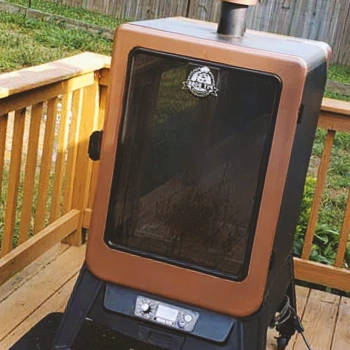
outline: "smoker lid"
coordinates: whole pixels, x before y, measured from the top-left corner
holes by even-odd
[[[247,30],[243,38],[239,39],[228,36],[218,35],[216,31],[217,23],[208,22],[179,17],[172,18],[168,18],[152,20],[132,22],[131,25],[141,26],[156,30],[169,32],[182,35],[193,37],[200,39],[219,42],[225,42],[229,45],[233,45],[273,53],[297,57],[301,58],[305,63],[310,71],[321,62],[329,59],[331,50],[327,43],[288,36],[269,33],[251,30]]]

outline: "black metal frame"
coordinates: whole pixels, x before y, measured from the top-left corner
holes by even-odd
[[[106,288],[112,288],[120,303],[130,303],[137,292],[117,286],[109,285],[94,277],[84,265],[81,271],[63,317],[52,346],[51,350],[70,350],[79,331],[85,319],[88,318],[123,334],[155,346],[161,349],[180,350],[217,350],[221,349],[240,350],[266,350],[266,334],[276,312],[280,310],[287,294],[292,306],[295,310],[296,305],[292,255],[289,257],[283,267],[283,278],[278,280],[271,293],[268,293],[259,311],[254,315],[248,318],[242,319],[216,314],[214,322],[217,329],[230,327],[227,331],[227,337],[218,341],[208,340],[208,334],[203,333],[201,337],[184,332],[174,331],[164,326],[158,326],[139,318],[126,315],[124,311],[114,312],[106,309]],[[280,334],[279,343],[279,350],[284,349],[295,332],[295,324],[292,316],[289,320],[277,328]],[[206,310],[195,309],[202,313],[202,317],[207,318],[207,322],[211,323],[211,313]],[[279,297],[276,297],[274,290],[279,290]],[[190,306],[181,304],[182,306],[194,309]],[[219,321],[223,327],[217,327]],[[159,300],[163,299],[155,296]]]

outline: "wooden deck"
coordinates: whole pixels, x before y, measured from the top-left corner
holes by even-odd
[[[49,313],[63,310],[69,297],[78,273],[84,259],[85,247],[76,248],[61,244],[53,248],[17,275],[0,287],[0,350],[8,349],[24,334],[41,319]],[[297,287],[298,299],[298,311],[302,318],[306,331],[306,335],[314,350],[343,350],[350,349],[350,299],[340,297],[326,293],[301,287]],[[305,350],[306,348],[301,338],[297,337],[289,346],[288,350]],[[276,349],[273,331],[268,336],[268,350]]]

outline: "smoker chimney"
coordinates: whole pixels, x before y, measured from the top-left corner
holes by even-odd
[[[217,32],[217,33],[223,35],[227,35],[240,38],[244,35],[246,28],[246,19],[248,7],[250,5],[256,5],[259,0],[222,0],[221,11]]]

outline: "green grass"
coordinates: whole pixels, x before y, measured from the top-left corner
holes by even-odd
[[[350,67],[339,66],[335,65],[330,65],[328,72],[328,78],[331,80],[340,82],[350,84]]]
[[[322,204],[319,218],[320,224],[325,224],[336,230],[340,230],[342,223],[348,193],[348,189],[350,186],[350,134],[337,132],[336,135],[330,161],[329,169],[327,174],[325,190],[322,200]],[[313,152],[314,160],[320,159],[322,153],[326,131],[318,129],[314,143]],[[316,170],[311,167],[310,171],[315,177]],[[314,162],[318,165],[319,161]]]
[[[311,260],[317,261],[322,263],[333,264],[336,254],[340,234],[343,222],[347,199],[349,194],[350,182],[350,133],[345,133],[337,132],[335,138],[326,180],[325,188],[322,197],[317,226],[312,249]],[[309,191],[315,192],[312,183],[316,183],[317,172],[321,157],[327,130],[318,129],[314,143],[312,161],[309,169],[309,173],[313,178],[312,182],[308,181]],[[310,214],[311,202],[310,202],[307,210],[303,209],[304,210],[301,214],[296,236],[295,253],[300,254],[309,214]],[[329,70],[328,77],[331,80],[340,82],[350,84],[350,68],[332,65]],[[330,98],[342,100],[346,101],[350,101],[350,95],[339,94],[334,92],[326,91],[325,96]],[[344,266],[350,268],[350,239],[348,245],[345,256]],[[312,194],[304,192],[303,203],[308,196],[312,201]]]
[[[0,12],[0,72],[6,72],[47,62],[59,59],[86,51],[90,51],[103,54],[110,55],[112,47],[112,42],[97,35],[91,34],[83,30],[71,29],[66,29],[63,25],[29,19],[21,15]]]
[[[127,20],[121,19],[110,16],[100,14],[96,12],[86,10],[82,8],[76,8],[55,3],[49,1],[41,0],[32,0],[31,8],[39,10],[45,12],[60,15],[69,18],[79,20],[84,22],[101,26],[105,27],[114,28]],[[28,7],[28,0],[8,0],[7,2],[24,6]]]
[[[348,191],[350,184],[350,134],[337,132],[336,135],[332,152],[328,174],[327,173],[326,185],[322,201],[321,210],[319,214],[319,221],[320,225],[326,225],[336,230],[341,229]],[[330,65],[328,72],[328,79],[339,82],[350,84],[350,67],[346,67],[334,65]],[[313,153],[314,163],[318,164],[322,153],[326,132],[327,131],[319,129],[316,134],[313,149]],[[346,101],[350,101],[350,95],[347,95],[326,91],[325,97]],[[311,165],[310,171],[314,177],[317,173],[316,170]]]
[[[337,82],[343,83],[350,84],[350,67],[346,67],[337,65],[330,65],[329,69],[328,70],[328,79]],[[328,90],[325,93],[325,97],[342,100],[346,101],[350,101],[350,95],[341,94],[333,92],[332,92]]]
[[[328,172],[327,176],[325,189],[322,200],[321,210],[319,214],[319,224],[328,226],[338,231],[341,229],[346,202],[350,185],[350,134],[337,132],[335,138]],[[328,79],[335,81],[350,84],[350,67],[331,65],[328,72]],[[326,130],[318,129],[316,135],[313,148],[313,154],[314,160],[321,157],[326,134]],[[326,91],[325,97],[346,101],[350,101],[350,95],[347,95]],[[315,177],[316,171],[311,166],[310,170]]]
[[[327,89],[324,96],[329,98],[341,100],[345,101],[349,101],[350,103],[350,96],[348,95],[338,93],[329,91]]]

